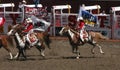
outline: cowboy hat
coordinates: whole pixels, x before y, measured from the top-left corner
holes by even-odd
[[[79,17],[78,16],[77,21],[82,20],[83,20],[83,17]]]

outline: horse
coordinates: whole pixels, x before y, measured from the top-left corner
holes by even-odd
[[[14,42],[12,38],[13,38],[11,35],[11,37],[6,34],[0,34],[0,48],[2,48],[2,47],[9,53],[10,57],[9,59],[13,59],[13,55],[11,49],[12,48],[14,47],[16,45],[12,42]],[[11,47],[11,48],[10,49],[10,47]],[[12,46],[13,46],[13,47],[12,47]]]
[[[77,57],[75,58],[79,58],[80,57],[80,53],[78,49],[78,46],[84,45],[84,44],[88,43],[92,45],[94,47],[91,49],[91,53],[95,54],[94,53],[94,48],[97,47],[99,48],[100,52],[100,53],[104,54],[104,53],[101,46],[95,41],[96,38],[105,39],[109,39],[98,32],[96,32],[90,31],[85,33],[87,33],[87,37],[84,38],[84,43],[81,43],[80,39],[79,39],[77,34],[78,32],[72,29],[68,26],[64,26],[60,31],[59,34],[62,35],[66,34],[69,40],[70,44],[72,47],[72,52],[77,54]]]
[[[26,38],[28,38],[25,36],[30,35],[28,33],[26,34],[22,33],[22,32],[24,28],[24,26],[19,24],[15,25],[13,27],[8,33],[9,36],[14,35],[16,39],[17,44],[18,42],[18,47],[17,45],[18,49],[19,52],[16,54],[15,58],[19,59],[21,53],[22,55],[26,60],[26,56],[24,52],[27,48],[31,48],[33,47],[34,46],[40,51],[42,57],[43,56],[44,57],[45,56],[44,51],[45,53],[45,46],[46,42],[45,44],[46,40],[44,39],[48,39],[49,40],[47,32],[35,32],[35,34],[33,33],[36,38],[36,42],[35,40],[36,43],[33,45],[32,46],[32,47],[30,47],[31,45],[31,43],[28,42]],[[49,46],[48,44],[47,46]]]

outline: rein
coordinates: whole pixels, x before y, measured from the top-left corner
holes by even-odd
[[[70,29],[73,33],[77,34],[80,33],[76,31],[70,28]]]

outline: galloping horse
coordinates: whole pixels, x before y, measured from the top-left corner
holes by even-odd
[[[14,44],[12,38],[6,35],[7,34],[2,34],[1,32],[0,37],[0,49],[2,47],[6,49],[8,52],[10,56],[10,59],[13,59],[13,56],[11,52],[10,45],[14,46]],[[4,17],[0,17],[0,27],[4,25],[5,20]]]
[[[10,45],[12,46],[16,46],[15,45],[13,42],[12,37],[9,36],[5,34],[0,34],[0,49],[2,47],[7,50],[10,56],[10,59],[13,59],[12,50],[11,52]]]
[[[19,57],[21,53],[24,57],[25,59],[26,57],[24,51],[25,49],[26,51],[26,48],[30,47],[31,49],[30,45],[31,46],[31,43],[28,44],[28,42],[26,42],[27,40],[23,38],[26,38],[26,35],[23,34],[22,31],[24,27],[23,25],[18,24],[14,26],[13,27],[8,33],[8,35],[14,35],[16,38],[16,42],[18,42],[18,46],[17,46],[19,50],[20,51],[16,54],[15,58],[19,58]],[[37,42],[33,45],[32,46],[36,46],[36,48],[40,51],[41,55],[41,56],[45,56],[44,52],[45,50],[45,44],[46,40],[45,39],[49,40],[49,37],[46,36],[48,35],[47,32],[35,32],[35,33],[34,37],[35,35],[37,39]],[[28,35],[28,34],[27,33],[27,35]],[[48,44],[48,46],[49,46],[49,45]]]
[[[76,53],[77,54],[77,58],[81,57],[80,56],[80,53],[78,49],[78,46],[83,45],[80,41],[80,40],[77,36],[77,32],[73,30],[68,26],[66,26],[62,28],[59,33],[61,35],[65,34],[63,33],[67,34],[68,38],[69,38],[70,44],[71,44],[73,53]],[[95,43],[95,38],[107,39],[109,39],[105,37],[101,34],[97,32],[93,32],[89,31],[91,32],[87,32],[87,37],[84,38],[84,44],[87,43],[88,43],[94,46],[93,47],[91,50],[91,51],[94,55],[94,49],[97,45],[98,49],[99,47],[100,53],[104,53],[100,45],[96,42]]]

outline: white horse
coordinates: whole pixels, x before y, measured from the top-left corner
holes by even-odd
[[[81,57],[80,56],[80,53],[78,49],[78,45],[79,46],[83,45],[80,40],[77,36],[77,32],[73,30],[68,26],[66,26],[62,28],[59,33],[61,35],[65,34],[63,33],[67,34],[67,35],[69,39],[70,45],[71,43],[73,53],[76,53],[77,54],[77,58]],[[109,39],[105,37],[104,36],[97,32],[87,32],[87,37],[84,38],[84,44],[87,43],[91,44],[92,46],[93,44],[93,49],[92,47],[91,51],[94,55],[94,48],[97,47],[99,48],[101,54],[102,53],[103,54],[104,53],[101,46],[97,43],[94,39],[98,37],[98,38]]]

